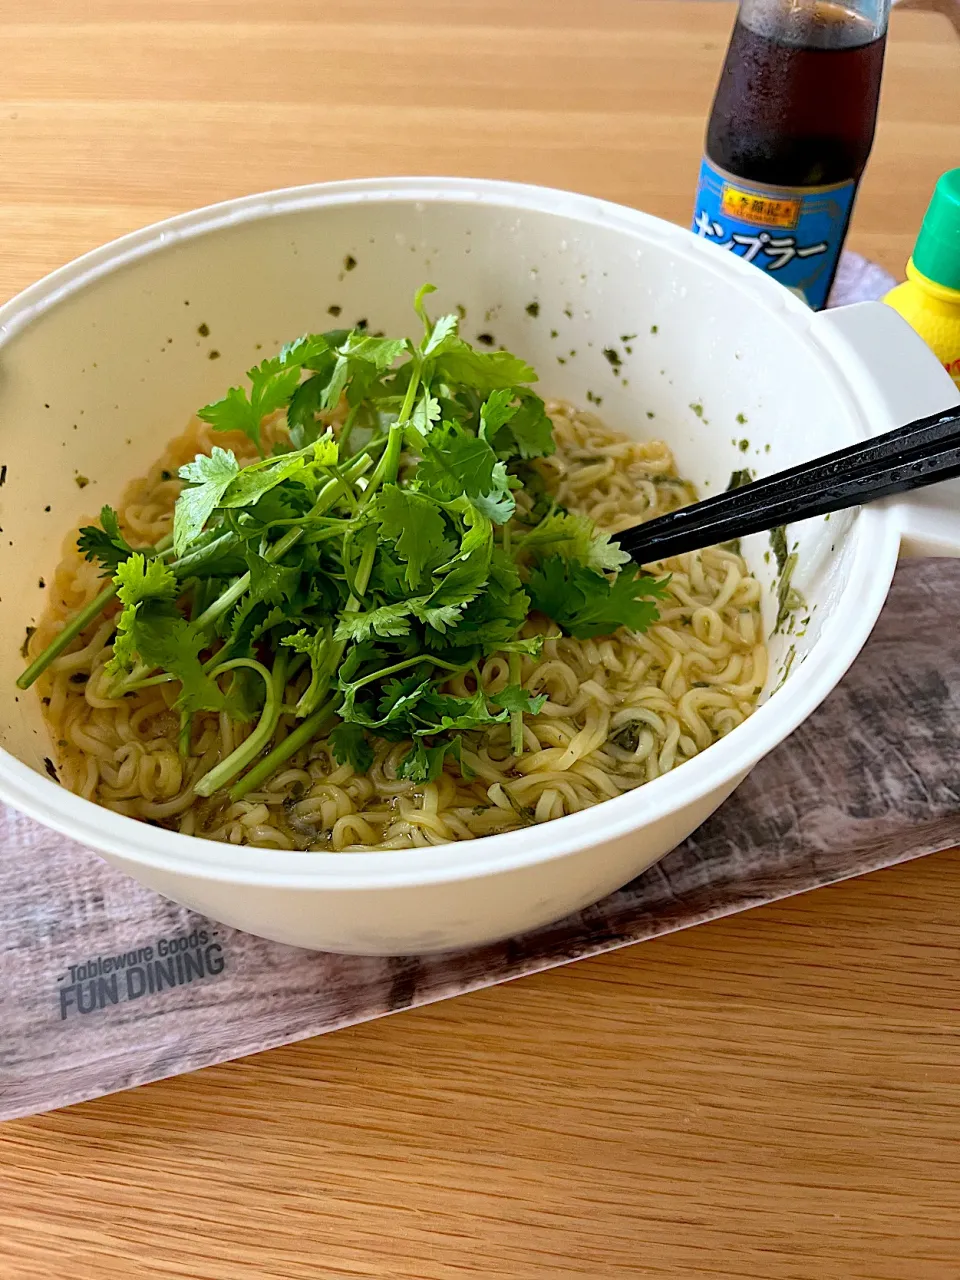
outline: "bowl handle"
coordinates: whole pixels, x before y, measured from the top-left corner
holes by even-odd
[[[877,435],[906,423],[960,404],[960,390],[930,349],[898,313],[880,302],[859,303],[813,315],[812,332],[850,387],[872,434]],[[954,479],[887,501],[901,528],[901,556],[960,556],[960,479]]]

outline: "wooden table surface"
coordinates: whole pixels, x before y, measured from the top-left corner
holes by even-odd
[[[348,1278],[554,1280],[626,1277],[917,1280],[960,1278],[960,1014],[957,997],[960,854],[946,854],[557,972],[44,1117],[6,1124],[0,1132],[0,1280]],[[578,188],[684,222],[689,215],[705,115],[733,15],[728,4],[648,0],[281,0],[0,0],[0,295],[7,296],[80,251],[173,212],[260,188],[388,172],[467,173]],[[854,223],[851,245],[899,272],[938,172],[960,161],[960,45],[943,16],[902,12],[893,21],[879,136]]]

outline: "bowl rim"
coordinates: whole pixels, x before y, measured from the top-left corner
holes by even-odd
[[[886,598],[898,556],[901,535],[894,508],[883,504],[859,510],[847,536],[857,535],[844,596],[800,668],[730,735],[673,771],[616,798],[537,827],[433,847],[369,853],[315,853],[234,846],[147,825],[74,795],[0,747],[0,798],[67,837],[117,859],[192,878],[249,885],[358,891],[469,880],[569,856],[637,831],[733,786],[760,760],[796,729],[837,684],[867,639]],[[565,217],[585,225],[602,225],[697,260],[700,268],[726,277],[767,311],[790,324],[800,341],[811,342],[812,313],[799,299],[735,255],[721,253],[685,229],[645,213],[587,195],[544,187],[485,179],[404,176],[320,183],[249,195],[207,206],[150,225],[88,252],[31,285],[0,307],[0,349],[42,313],[131,262],[174,247],[178,242],[278,216],[361,202],[431,202],[472,205],[482,204]],[[870,432],[843,373],[829,359],[827,371],[864,439]]]

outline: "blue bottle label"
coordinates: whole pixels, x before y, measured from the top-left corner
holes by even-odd
[[[820,188],[783,188],[750,183],[723,172],[704,157],[701,169],[692,230],[699,236],[761,268],[805,300],[815,310],[824,306],[840,252],[855,194],[855,182]]]

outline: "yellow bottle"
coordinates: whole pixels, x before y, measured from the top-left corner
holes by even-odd
[[[946,173],[939,179],[925,217],[913,254],[906,268],[907,280],[889,292],[884,301],[901,314],[931,348],[960,388],[960,167]]]

